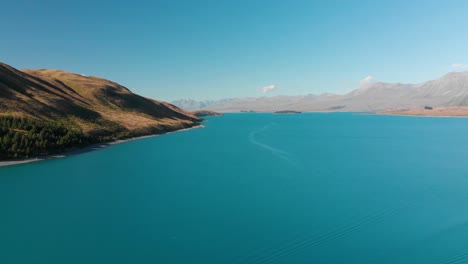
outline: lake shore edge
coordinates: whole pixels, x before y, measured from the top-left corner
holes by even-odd
[[[432,117],[467,118],[468,116],[468,107],[463,107],[457,106],[459,107],[427,107],[423,108],[403,109],[386,110],[382,111],[378,111],[377,114],[388,115],[402,116],[425,117]]]
[[[203,124],[199,124],[194,126],[163,133],[153,134],[136,137],[108,142],[94,144],[81,148],[61,153],[31,158],[18,160],[12,160],[0,161],[0,167],[14,166],[18,165],[50,160],[64,158],[68,157],[82,154],[101,150],[115,145],[129,142],[139,140],[170,134],[175,133],[182,132],[194,129],[203,128],[204,126]]]

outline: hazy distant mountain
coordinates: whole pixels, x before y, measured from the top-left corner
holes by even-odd
[[[468,106],[468,72],[452,72],[438,79],[419,84],[384,83],[379,82],[364,84],[358,89],[344,95],[338,95],[329,93],[318,95],[261,97],[251,98],[244,98],[214,101],[209,101],[209,104],[200,103],[197,109],[197,102],[193,101],[191,104],[194,108],[184,108],[184,105],[172,102],[181,108],[189,110],[202,109],[207,109],[220,112],[257,111],[277,111],[284,110],[307,111],[372,111],[423,107],[427,105],[432,106]]]
[[[179,100],[173,101],[171,103],[185,110],[189,110],[189,111],[193,110],[197,110],[206,108],[220,104],[228,103],[229,102],[233,100],[233,99],[212,100],[208,100],[198,101],[190,99],[183,99]]]

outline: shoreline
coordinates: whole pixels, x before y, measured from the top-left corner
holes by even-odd
[[[375,115],[393,116],[406,117],[411,117],[430,118],[468,118],[468,116],[456,115],[425,115],[407,114],[402,114],[384,113],[376,113]]]
[[[408,114],[393,112],[377,111],[305,111],[300,113],[303,113],[301,114],[316,113],[326,114],[339,113],[351,113],[355,115],[372,115],[391,116],[412,117],[435,118],[468,118],[468,113],[466,114],[457,114],[451,115],[443,114],[445,115],[429,114]],[[249,114],[249,112],[223,112],[226,114],[238,114],[240,113],[245,114]],[[251,113],[264,114],[275,114],[277,113],[271,112],[253,112]]]
[[[188,128],[181,129],[169,132],[158,134],[154,134],[125,139],[102,143],[93,144],[82,148],[69,151],[61,153],[38,157],[34,158],[30,158],[21,160],[14,160],[0,161],[0,168],[3,167],[12,166],[31,163],[63,158],[82,154],[101,150],[115,145],[129,142],[139,140],[160,136],[175,133],[182,132],[194,129],[202,128],[205,126],[201,124]]]
[[[429,109],[425,108],[403,109],[386,110],[378,111],[377,114],[388,115],[401,116],[422,117],[432,117],[437,118],[435,117],[454,118],[468,118],[468,107],[464,106],[457,106],[455,107],[432,107]]]

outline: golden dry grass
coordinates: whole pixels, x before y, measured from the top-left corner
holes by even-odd
[[[390,110],[379,112],[382,114],[398,115],[421,116],[428,116],[445,117],[443,116],[450,117],[468,117],[468,107],[437,107],[431,110],[422,108],[418,109],[410,109],[394,110]]]
[[[142,97],[135,94],[125,87],[114,82],[100,78],[81,75],[58,70],[17,70],[7,65],[0,63],[0,77],[5,80],[4,84],[0,83],[0,115],[9,115],[29,117],[44,120],[58,120],[68,122],[80,127],[86,133],[101,130],[115,131],[116,127],[140,134],[144,131],[153,132],[158,130],[165,131],[172,130],[197,124],[201,119],[168,103]]]

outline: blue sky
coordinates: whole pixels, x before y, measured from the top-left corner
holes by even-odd
[[[183,98],[204,99],[272,95],[292,95],[328,92],[343,93],[359,87],[361,80],[369,76],[378,81],[416,83],[436,78],[450,71],[468,69],[468,6],[468,1],[368,1],[364,0],[354,1],[293,1],[220,0],[114,1],[18,1],[2,1],[0,60],[17,68],[51,68],[104,77],[116,81],[145,96],[166,100]],[[276,88],[267,93],[261,91],[261,87]]]

